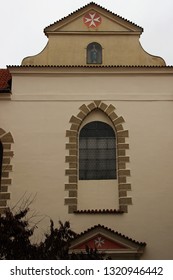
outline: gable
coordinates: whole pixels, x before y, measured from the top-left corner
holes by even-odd
[[[143,29],[140,27],[105,9],[100,6],[93,3],[88,4],[88,5],[73,13],[67,17],[49,26],[44,30],[46,35],[48,36],[53,33],[65,31],[63,32],[80,32],[94,31],[117,32],[136,32],[141,33]]]
[[[49,40],[45,48],[38,54],[34,56],[24,58],[21,65],[40,66],[58,66],[62,65],[75,66],[89,66],[96,63],[91,60],[87,47],[90,43],[93,47],[96,42],[100,47],[100,59],[99,60],[100,66],[108,66],[112,65],[115,66],[164,66],[165,64],[163,59],[149,54],[145,52],[140,43],[139,38],[143,30],[142,28],[131,22],[109,11],[94,3],[91,3],[64,18],[45,28],[44,31]]]
[[[123,255],[127,256],[127,254],[129,255],[138,256],[142,254],[147,243],[135,241],[128,237],[112,230],[111,229],[101,225],[95,225],[95,226],[78,235],[73,241],[71,245],[70,250],[72,252],[78,253],[82,251],[85,252],[86,247],[96,249],[101,252],[107,254],[112,255],[121,254],[121,259]]]
[[[112,240],[106,236],[102,234],[98,233],[93,236],[73,247],[73,249],[76,249],[85,250],[86,246],[88,246],[90,248],[96,248],[98,250],[119,250],[128,249],[128,247],[121,243],[116,241]]]

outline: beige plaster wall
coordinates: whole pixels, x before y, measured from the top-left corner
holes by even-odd
[[[14,151],[12,180],[10,205],[14,205],[23,196],[36,196],[31,207],[37,214],[36,220],[44,219],[38,224],[40,237],[48,227],[49,218],[52,218],[55,222],[69,220],[73,229],[78,232],[83,231],[89,227],[99,223],[109,227],[138,241],[147,242],[147,248],[143,259],[172,259],[173,255],[171,246],[172,242],[173,230],[172,222],[173,214],[172,208],[173,156],[172,144],[173,140],[172,123],[173,116],[172,77],[168,75],[150,76],[143,75],[137,76],[127,76],[125,80],[122,76],[103,77],[98,75],[94,78],[90,76],[84,77],[59,76],[53,75],[49,81],[48,77],[30,77],[19,75],[13,78],[12,101],[0,101],[0,125],[5,131],[10,131],[14,139],[13,149]],[[77,115],[80,105],[89,103],[94,99],[102,100],[104,95],[105,104],[114,104],[117,114],[122,116],[125,120],[124,128],[129,130],[128,142],[130,146],[129,154],[130,158],[129,168],[131,172],[130,180],[132,185],[132,191],[128,193],[133,197],[133,205],[129,206],[128,213],[121,215],[87,215],[68,214],[68,209],[63,200],[67,195],[63,188],[66,181],[65,170],[68,166],[64,159],[68,152],[65,148],[66,138],[65,133],[70,127],[69,121],[72,115]],[[79,204],[83,200],[79,199]]]
[[[71,72],[65,74],[47,73],[31,74],[27,76],[27,74],[19,74],[13,77],[13,90],[12,99],[14,100],[18,99],[35,100],[39,99],[48,100],[62,100],[70,101],[74,100],[79,101],[96,100],[94,99],[103,100],[109,100],[111,101],[119,99],[130,100],[137,99],[145,100],[172,99],[172,89],[173,83],[171,74],[163,74],[163,78],[159,78],[161,75],[148,74],[143,71],[143,75],[137,73],[138,69],[133,75],[129,72],[124,76],[122,72],[117,74],[112,73],[106,74],[106,71],[102,73],[83,73],[81,72],[76,74]]]
[[[106,32],[113,31],[129,31],[131,30],[130,27],[132,28],[130,24],[129,30],[128,28],[128,24],[121,21],[121,24],[119,23],[120,19],[119,18],[115,18],[107,14],[106,16],[100,13],[99,14],[101,17],[101,24],[98,26],[94,28],[89,27],[84,24],[83,17],[89,12],[86,12],[81,15],[83,16],[74,17],[74,19],[66,19],[66,24],[63,20],[61,23],[59,22],[53,27],[51,28],[55,31],[53,32],[59,32],[57,31],[64,32],[69,32],[67,31],[73,32],[77,32],[75,31],[81,32],[79,31],[88,32],[86,31],[94,32],[98,31],[101,32],[108,31]],[[92,13],[96,12],[93,10],[88,11],[91,13]]]
[[[103,61],[102,65],[149,65],[166,65],[163,59],[151,55],[144,51],[139,41],[139,35],[125,34],[127,35],[109,34],[111,35],[105,34],[90,34],[60,34],[56,35],[50,35],[48,43],[44,50],[40,53],[38,55],[26,58],[23,60],[22,65],[86,65],[86,49],[88,44],[92,42],[96,42],[102,45],[103,51]]]
[[[95,209],[99,210],[100,208],[101,210],[108,209],[117,209],[119,208],[118,197],[118,184],[117,180],[93,180],[85,181],[87,180],[83,180],[78,182],[78,210],[86,210],[91,209],[89,210]]]

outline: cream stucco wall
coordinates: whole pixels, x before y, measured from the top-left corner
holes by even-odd
[[[117,180],[93,180],[85,181],[87,180],[83,180],[78,182],[78,210],[99,209],[97,210],[112,209],[117,209],[119,208],[118,197],[118,185]]]
[[[21,67],[9,67],[12,77],[12,94],[8,101],[0,98],[0,128],[11,133],[14,140],[13,148],[14,156],[11,162],[13,166],[12,176],[12,184],[9,188],[11,195],[8,205],[17,207],[28,199],[32,200],[31,209],[35,214],[35,221],[41,220],[35,234],[36,238],[42,238],[49,225],[49,220],[53,219],[56,225],[59,220],[64,221],[69,220],[73,230],[79,233],[95,225],[100,224],[119,232],[133,239],[147,243],[147,247],[142,259],[172,259],[173,225],[172,189],[173,175],[172,169],[173,163],[173,152],[172,148],[173,136],[172,128],[173,110],[173,69],[165,66],[164,59],[147,54],[140,44],[142,28],[118,16],[111,13],[92,3],[75,13],[46,28],[45,33],[48,37],[48,41],[43,51],[34,56],[25,58]],[[84,214],[70,213],[66,200],[76,201],[78,210],[95,209],[119,209],[120,205],[119,187],[120,176],[116,180],[86,181],[79,181],[77,168],[77,188],[70,192],[66,188],[70,181],[67,173],[74,172],[72,182],[76,180],[76,171],[69,168],[68,157],[77,155],[77,151],[73,150],[71,156],[66,144],[70,142],[70,135],[76,135],[77,131],[71,131],[70,117],[85,114],[78,109],[83,105],[87,105],[94,101],[93,105],[100,101],[115,108],[113,113],[122,117],[123,125],[115,126],[112,119],[98,109],[93,111],[84,119],[78,130],[90,120],[101,120],[110,124],[117,133],[122,132],[127,136],[123,139],[130,148],[119,153],[117,139],[117,157],[128,156],[129,162],[125,163],[126,169],[117,171],[127,171],[128,181],[132,189],[127,191],[123,192],[124,199],[129,198],[128,213],[118,214]],[[102,65],[86,65],[86,47],[92,42],[98,42],[102,47]],[[97,12],[101,17],[101,24],[94,28],[89,28],[83,21],[83,16],[89,12]],[[72,123],[73,128],[77,124]],[[121,163],[117,160],[117,166]]]
[[[172,124],[173,114],[173,84],[172,75],[167,69],[161,73],[128,73],[124,74],[116,73],[109,75],[102,73],[89,74],[77,73],[66,73],[62,74],[54,73],[41,73],[40,69],[36,74],[28,74],[20,69],[10,69],[13,73],[13,84],[11,101],[0,101],[0,125],[5,131],[10,131],[14,139],[13,149],[14,151],[12,180],[10,205],[14,205],[23,195],[30,196],[36,196],[31,207],[38,215],[38,219],[43,218],[39,225],[39,237],[47,228],[50,217],[56,222],[69,220],[73,230],[80,232],[98,223],[103,224],[136,240],[147,242],[147,248],[143,256],[144,259],[172,259],[173,255],[171,247],[173,232],[172,220],[173,216],[172,206],[173,158],[172,144],[173,140]],[[129,137],[127,141],[130,146],[128,153],[130,160],[128,166],[131,171],[130,181],[132,186],[132,191],[127,194],[132,197],[133,204],[129,206],[128,212],[121,215],[111,215],[68,214],[68,209],[64,202],[67,193],[64,189],[64,185],[67,181],[65,157],[69,152],[64,148],[67,141],[65,134],[70,126],[69,121],[72,115],[77,115],[81,104],[88,104],[93,100],[102,100],[107,104],[115,105],[117,115],[122,115],[125,120],[124,128],[129,130]],[[98,208],[101,201],[95,201]],[[98,194],[93,192],[93,196]]]
[[[90,34],[70,34],[59,34],[57,35],[52,35],[49,37],[49,41],[43,51],[39,54],[35,56],[29,57],[24,59],[22,63],[24,65],[86,65],[86,50],[88,45],[92,42],[97,42],[102,46],[103,50],[103,56],[102,65],[149,65],[147,66],[156,65],[166,65],[163,59],[149,54],[145,52],[141,45],[139,40],[139,36],[130,34],[123,35],[113,34],[108,35],[104,34],[94,34],[94,37]]]

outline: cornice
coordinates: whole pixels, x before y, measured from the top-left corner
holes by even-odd
[[[128,36],[132,35],[136,35],[140,36],[141,32],[136,31],[132,31],[134,32],[132,33],[128,31],[51,31],[50,30],[49,35],[53,36],[60,35],[89,35],[93,36],[97,35],[101,36],[99,35],[130,35]]]
[[[76,74],[84,74],[82,75],[91,74],[97,74],[101,75],[102,74],[106,75],[107,74],[119,74],[123,75],[127,74],[132,75],[150,74],[165,75],[172,75],[173,73],[173,66],[134,66],[106,65],[48,65],[43,65],[35,66],[27,65],[21,66],[13,65],[11,66],[7,66],[11,74],[44,74],[48,75],[55,74],[67,74],[71,75]]]

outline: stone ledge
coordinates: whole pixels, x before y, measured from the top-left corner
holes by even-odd
[[[123,214],[124,212],[120,210],[112,209],[89,209],[85,210],[78,210],[74,211],[74,214]]]

